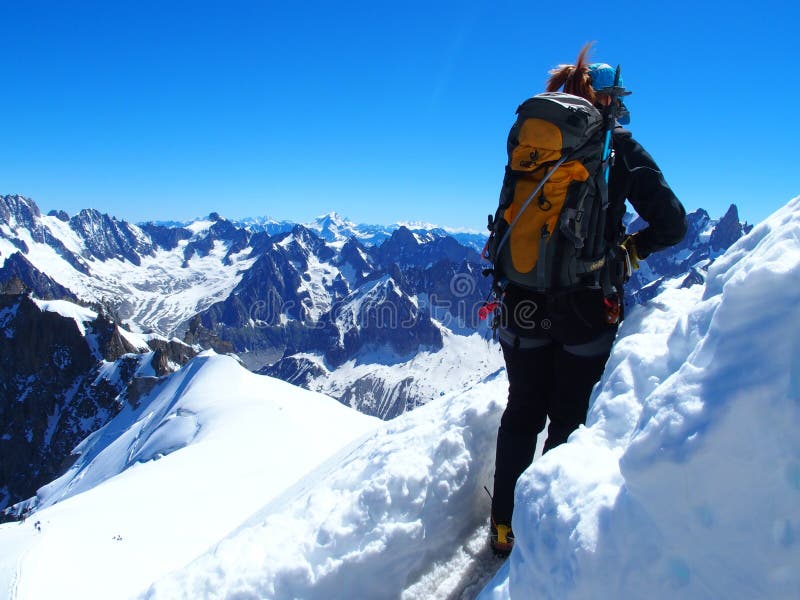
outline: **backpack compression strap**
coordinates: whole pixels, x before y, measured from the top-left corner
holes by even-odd
[[[539,184],[527,198],[506,231],[495,252],[495,256],[499,256],[501,251],[508,239],[511,232],[524,212],[550,177],[569,157],[568,155],[562,156],[544,176]]]

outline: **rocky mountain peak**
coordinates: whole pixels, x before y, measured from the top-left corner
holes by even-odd
[[[332,259],[335,253],[330,247],[328,247],[325,240],[312,230],[305,226],[299,224],[294,226],[291,232],[296,246],[296,250],[305,250],[326,261]]]
[[[37,204],[31,200],[20,195],[8,195],[6,196],[0,196],[0,223],[7,224],[13,229],[17,227],[32,228],[36,227],[38,219],[42,216]]]
[[[7,258],[0,270],[0,293],[21,293],[25,291],[30,291],[37,297],[45,299],[58,299],[77,300],[76,296],[69,290],[59,284],[51,278],[37,269],[21,252],[16,252]]]
[[[317,217],[311,227],[314,230],[327,242],[339,242],[354,235],[358,228],[356,224],[335,212],[330,213]]]
[[[52,210],[48,212],[48,216],[56,218],[63,222],[69,222],[70,218],[68,213],[62,210]]]
[[[100,212],[95,209],[83,209],[69,221],[71,227],[83,240],[89,256],[105,261],[115,258],[128,261],[137,266],[141,265],[141,256],[152,255],[155,251],[151,240],[137,227]]]
[[[391,234],[391,236],[379,246],[371,248],[373,256],[379,264],[386,266],[396,263],[405,265],[415,263],[420,253],[421,245],[413,232],[405,226],[401,226]]]
[[[419,242],[413,232],[407,227],[403,225],[393,232],[389,240],[398,245],[403,245],[418,246]]]
[[[725,215],[720,220],[711,235],[709,242],[712,250],[719,251],[726,249],[738,240],[744,233],[744,227],[739,218],[738,209],[735,204],[731,204]]]
[[[364,274],[371,272],[374,268],[370,259],[367,248],[354,237],[350,237],[343,245],[336,260],[338,265],[350,265],[353,269],[355,274],[359,279],[364,277]]]

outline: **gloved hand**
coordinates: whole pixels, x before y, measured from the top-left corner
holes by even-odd
[[[626,238],[622,243],[622,246],[626,249],[631,266],[633,270],[639,270],[639,260],[641,260],[638,254],[636,246],[636,238],[637,234],[634,233]]]

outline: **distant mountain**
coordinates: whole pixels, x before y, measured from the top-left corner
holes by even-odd
[[[480,261],[476,252],[447,237],[422,237],[401,226],[380,246],[365,247],[354,237],[337,248],[299,224],[289,233],[270,239],[261,256],[225,300],[198,314],[190,325],[187,340],[203,344],[208,334],[229,343],[252,368],[260,368],[266,362],[271,363],[263,372],[319,390],[318,379],[354,359],[382,363],[409,360],[420,352],[434,352],[443,348],[443,334],[451,329],[464,329],[469,322],[474,333],[479,324],[474,315],[489,289],[489,281],[480,276]],[[369,383],[357,379],[334,395],[366,413],[392,417],[426,399],[415,394],[416,386],[388,386],[392,390],[381,394],[380,409],[371,399],[361,404],[353,390],[386,386],[386,382],[368,374]]]
[[[44,284],[50,298],[77,298],[86,303],[104,306],[108,312],[138,331],[174,335],[178,327],[215,302],[227,297],[252,261],[247,261],[247,252],[242,251],[254,236],[222,219],[208,223],[206,227],[171,227],[155,225],[137,226],[91,210],[86,210],[71,218],[62,212],[42,215],[33,200],[18,196],[0,197],[0,284],[15,277],[28,289],[39,291]],[[7,260],[16,254],[13,273],[6,266]],[[56,285],[37,282],[41,275],[47,276]],[[29,265],[22,269],[23,257]]]
[[[43,299],[58,299],[77,300],[76,296],[69,290],[56,282],[47,275],[41,272],[28,261],[22,253],[16,252],[6,259],[0,270],[0,294],[19,294],[29,290],[37,297]]]
[[[477,251],[482,250],[488,234],[481,231],[449,228],[421,222],[403,222],[390,225],[373,225],[356,223],[336,212],[319,216],[311,222],[304,223],[273,219],[269,217],[252,217],[241,219],[235,219],[231,221],[235,226],[253,233],[265,233],[270,236],[274,236],[289,232],[298,224],[312,231],[332,246],[340,246],[355,237],[363,246],[378,246],[391,237],[394,231],[403,227],[424,238],[434,237],[452,237],[460,243]],[[218,212],[208,216],[190,221],[161,221],[141,223],[141,228],[185,229],[190,228],[197,232],[203,225],[219,219]]]
[[[463,245],[479,252],[483,247],[487,238],[487,233],[453,229],[425,223],[416,222],[396,223],[388,226],[378,225],[357,224],[342,216],[337,213],[333,212],[316,218],[314,222],[305,224],[307,228],[315,232],[329,243],[337,245],[341,245],[351,238],[355,238],[362,244],[366,246],[379,246],[392,237],[395,232],[400,229],[406,229],[416,235],[420,241],[425,240],[430,241],[436,238],[451,237]]]
[[[709,266],[740,238],[751,230],[753,226],[740,221],[737,206],[732,204],[722,219],[712,220],[704,209],[700,209],[687,215],[688,230],[682,242],[664,251],[655,253],[641,264],[641,268],[635,272],[626,289],[626,298],[628,302],[642,304],[656,296],[663,288],[666,281],[678,277],[685,277],[683,284],[688,286],[703,282]],[[645,222],[638,218],[629,225],[629,231],[636,231],[645,226]]]

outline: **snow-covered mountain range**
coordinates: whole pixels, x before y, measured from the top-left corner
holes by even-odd
[[[70,217],[61,211],[43,215],[33,201],[20,196],[0,196],[0,287],[8,289],[12,281],[42,298],[76,300],[102,309],[134,331],[178,337],[220,351],[234,351],[254,370],[268,366],[269,372],[310,387],[319,386],[321,377],[352,361],[394,365],[408,362],[421,351],[434,352],[442,348],[448,333],[469,334],[482,330],[475,313],[489,290],[478,252],[486,238],[482,234],[458,232],[417,224],[388,227],[357,225],[332,213],[306,225],[257,218],[233,223],[216,214],[187,223],[133,225],[91,209]],[[705,267],[745,232],[734,205],[721,220],[713,220],[702,209],[689,215],[690,231],[682,245],[652,257],[629,285],[629,301],[642,302],[656,293],[663,279],[686,273],[688,285],[702,281]],[[397,384],[363,379],[356,384],[361,391],[370,388],[383,417],[391,417],[427,398],[396,392]],[[342,399],[355,391],[338,387]]]
[[[461,244],[479,251],[482,250],[486,237],[483,232],[457,228],[443,227],[428,223],[412,221],[395,223],[391,226],[362,224],[356,223],[334,212],[317,217],[314,221],[301,224],[316,234],[330,244],[339,247],[353,237],[366,246],[379,245],[391,237],[392,233],[401,227],[407,228],[422,239],[428,239],[432,236],[438,237],[451,236]],[[298,223],[290,221],[280,221],[265,217],[233,220],[234,225],[252,232],[265,232],[271,235],[278,235],[292,230]],[[190,227],[199,220],[180,223],[176,222],[166,223],[170,226]],[[219,216],[211,214],[211,219]]]
[[[797,281],[800,274],[800,197],[718,255],[698,283],[685,286],[686,273],[662,280],[650,302],[630,308],[602,380],[593,393],[588,421],[564,445],[536,460],[519,481],[514,522],[518,545],[504,565],[491,556],[486,541],[489,500],[481,488],[490,483],[495,436],[507,383],[501,368],[385,423],[348,409],[335,400],[247,371],[232,358],[206,351],[175,373],[164,375],[136,406],[128,405],[76,448],[76,459],[63,476],[39,491],[25,522],[0,524],[0,595],[18,600],[47,597],[174,599],[203,597],[334,598],[429,598],[631,597],[670,598],[793,597],[800,584],[799,502],[800,342]]]

